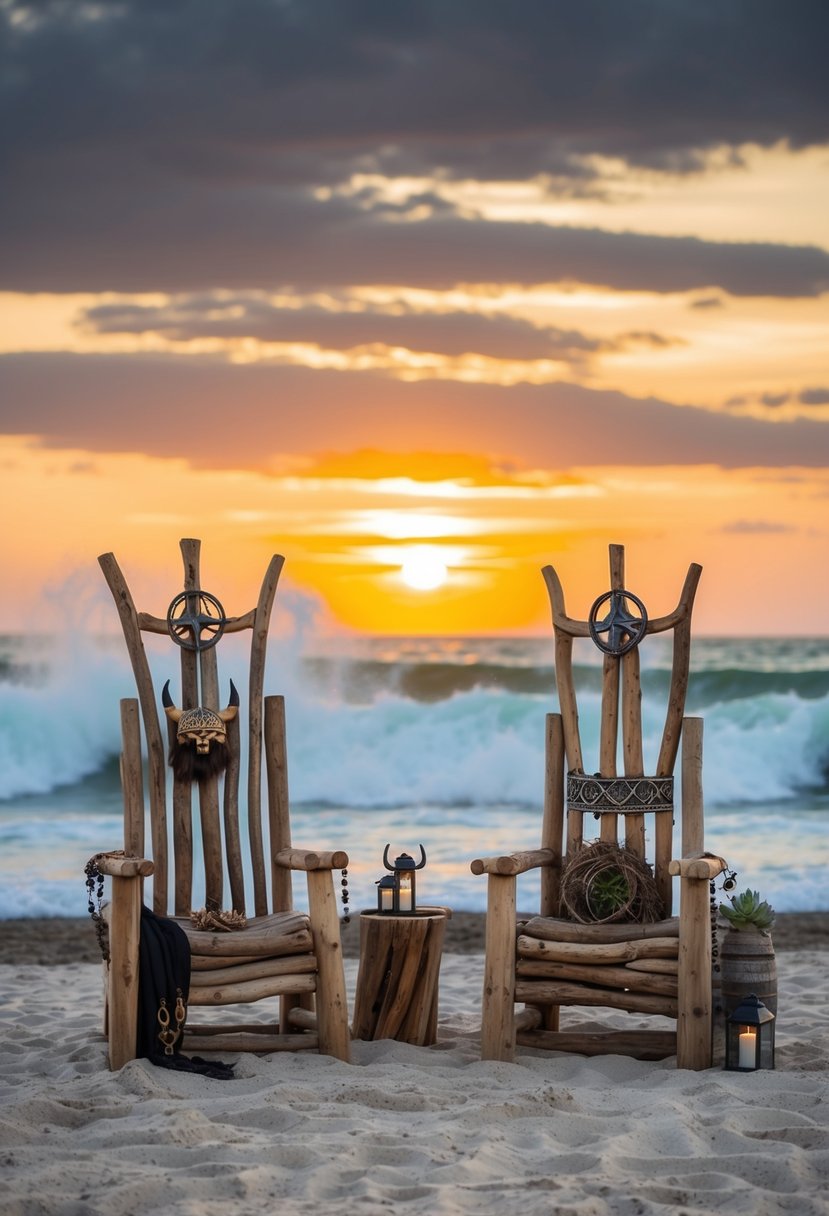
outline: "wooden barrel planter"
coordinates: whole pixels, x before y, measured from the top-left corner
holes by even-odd
[[[771,937],[765,933],[728,929],[724,935],[720,949],[722,1003],[726,1017],[735,1009],[745,996],[755,994],[772,1013],[777,1014],[777,975],[775,954]]]

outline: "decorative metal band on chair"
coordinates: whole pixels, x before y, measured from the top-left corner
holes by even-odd
[[[589,812],[597,816],[604,813],[624,814],[635,813],[673,812],[674,780],[672,776],[652,777],[645,776],[631,777],[608,777],[572,772],[567,774],[567,811]]]

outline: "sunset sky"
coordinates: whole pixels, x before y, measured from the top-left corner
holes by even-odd
[[[114,550],[144,609],[162,612],[180,583],[179,536],[203,538],[205,584],[234,614],[250,608],[271,552],[285,554],[285,588],[309,599],[326,629],[374,633],[544,633],[550,611],[539,567],[554,563],[578,616],[607,585],[607,543],[625,543],[629,585],[657,616],[672,609],[689,561],[705,566],[694,620],[704,634],[829,633],[829,7],[824,0],[103,0],[0,0],[1,189],[0,194],[0,632],[46,625],[57,601],[99,593],[98,553]]]

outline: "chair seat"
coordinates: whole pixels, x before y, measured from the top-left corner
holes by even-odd
[[[198,930],[185,918],[175,918],[187,935],[191,950],[190,1004],[208,1006],[254,1002],[270,996],[313,993],[317,986],[317,960],[312,951],[313,939],[308,916],[300,912],[290,911],[250,919],[244,929],[223,932]]]
[[[174,918],[186,934],[190,943],[193,970],[210,970],[251,960],[268,958],[279,959],[309,952],[313,949],[313,939],[308,914],[292,910],[248,919],[245,929],[225,931],[202,930],[194,928],[189,918],[178,917]]]

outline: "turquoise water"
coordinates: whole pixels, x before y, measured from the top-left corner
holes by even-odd
[[[485,907],[485,881],[469,874],[470,858],[537,846],[541,812],[544,713],[556,707],[551,639],[371,639],[323,641],[305,638],[302,658],[288,659],[283,641],[272,646],[266,688],[286,695],[294,841],[314,847],[348,849],[354,907],[373,905],[386,842],[397,852],[426,847],[427,865],[420,875],[420,899],[475,911]],[[829,909],[829,639],[698,639],[694,644],[688,710],[705,718],[706,844],[736,868],[740,885],[757,886],[779,911]],[[119,642],[69,639],[0,638],[0,916],[82,915],[87,907],[82,865],[93,852],[121,846],[118,699],[133,693],[132,678]],[[669,653],[653,638],[642,671],[646,768],[656,757],[670,667]],[[585,757],[595,752],[599,718],[600,658],[588,641],[575,660]],[[243,680],[243,659],[230,636],[223,643],[229,676]],[[536,898],[535,878],[521,879],[520,897],[530,908]],[[160,653],[150,660],[163,680]]]

